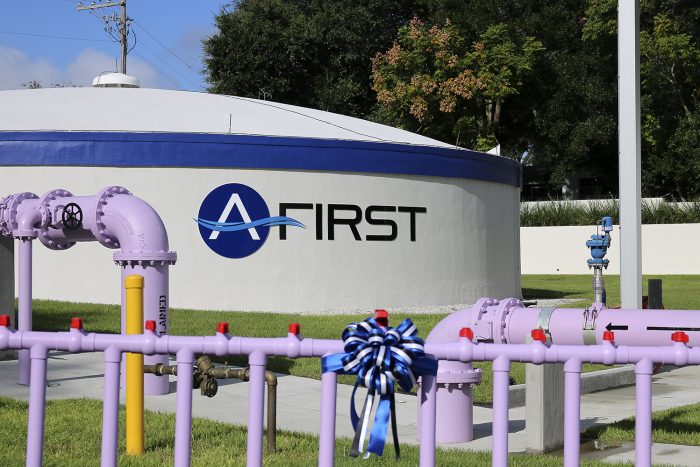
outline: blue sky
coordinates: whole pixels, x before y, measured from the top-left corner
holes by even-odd
[[[29,80],[38,80],[46,87],[56,83],[87,85],[102,71],[115,71],[115,61],[120,55],[120,48],[108,35],[101,20],[88,12],[76,10],[78,0],[1,0],[0,5],[0,89],[18,89]],[[142,86],[200,91],[206,84],[200,71],[203,67],[201,41],[215,31],[213,17],[226,2],[221,0],[127,0],[127,15],[136,21],[131,26],[136,35],[136,45],[127,58],[127,71],[140,79]],[[99,16],[119,11],[118,7],[95,10]],[[31,35],[58,36],[83,40],[36,37]],[[87,5],[93,3],[88,0],[83,2]]]

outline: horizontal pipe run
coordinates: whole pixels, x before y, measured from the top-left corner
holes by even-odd
[[[212,349],[224,347],[223,355],[249,355],[256,351],[272,356],[293,358],[302,357],[320,357],[328,353],[338,353],[343,351],[343,341],[302,339],[290,333],[286,338],[245,338],[220,335],[206,337],[158,335],[148,331],[141,335],[87,334],[75,329],[67,332],[12,331],[5,327],[0,327],[0,349],[28,349],[37,344],[45,345],[48,349],[73,352],[88,351],[103,351],[112,346],[120,351],[146,354],[163,353],[175,354],[183,348],[195,354],[210,353]],[[545,344],[536,341],[529,344],[494,344],[476,343],[461,337],[457,342],[426,344],[424,349],[438,360],[471,361],[491,361],[502,355],[512,361],[537,364],[563,362],[571,358],[578,358],[584,363],[600,363],[608,365],[636,363],[647,358],[653,363],[668,364],[679,366],[700,364],[700,347],[689,347],[685,344],[677,342],[667,346],[618,346],[609,342],[594,346]]]

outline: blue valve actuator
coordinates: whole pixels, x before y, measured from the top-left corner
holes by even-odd
[[[600,267],[607,268],[610,261],[604,258],[611,243],[610,233],[613,229],[613,222],[612,217],[607,216],[602,218],[600,223],[603,234],[595,234],[591,236],[591,239],[586,242],[586,246],[590,249],[590,253],[592,258],[587,260],[588,267]]]

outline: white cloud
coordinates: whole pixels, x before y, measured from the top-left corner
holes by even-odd
[[[104,71],[115,71],[115,63],[114,58],[105,53],[88,48],[79,53],[72,62],[62,68],[43,57],[30,58],[20,50],[5,46],[0,46],[0,90],[15,89],[23,89],[22,84],[33,80],[38,81],[46,88],[56,84],[70,84],[84,86],[90,86],[94,77]],[[137,77],[142,87],[163,88],[172,88],[173,86],[148,64],[141,59],[129,57],[127,61],[128,73]]]

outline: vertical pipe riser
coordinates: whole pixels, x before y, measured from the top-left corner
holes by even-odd
[[[192,352],[187,350],[181,350],[176,354],[178,375],[177,379],[176,410],[175,445],[174,462],[175,467],[190,467],[191,451],[192,403],[193,372],[194,356]]]
[[[425,374],[421,376],[420,389],[420,422],[419,426],[420,458],[420,467],[432,467],[435,465],[436,435],[436,427],[437,389],[436,376]]]
[[[564,370],[565,374],[564,401],[565,406],[564,419],[564,467],[579,467],[580,463],[580,407],[581,365],[580,361],[575,361],[571,360],[565,363]]]
[[[652,382],[653,364],[648,360],[643,360],[635,365],[636,381],[636,403],[635,426],[635,465],[638,467],[651,467],[651,462],[652,444],[651,440],[652,434]]]
[[[321,414],[319,440],[319,467],[330,467],[334,466],[335,450],[336,412],[337,378],[336,372],[327,372],[322,374],[321,379]]]
[[[492,425],[493,435],[492,456],[493,454],[492,463],[493,467],[507,467],[508,463],[508,437],[509,405],[510,363],[506,358],[498,357],[493,363],[493,421]]]
[[[122,284],[129,275],[140,275],[144,278],[143,301],[143,318],[142,323],[148,320],[156,321],[156,329],[159,334],[169,334],[169,265],[155,265],[145,264],[139,265],[133,262],[125,262],[122,266]],[[144,394],[149,395],[163,395],[169,393],[169,376],[158,376],[147,373],[144,377]],[[168,364],[168,355],[152,355],[143,357],[144,365]],[[122,290],[122,329],[126,330],[126,291]],[[123,386],[125,381],[121,381]]]
[[[45,423],[45,407],[47,376],[47,351],[45,347],[41,346],[34,346],[31,350],[31,358],[32,360],[29,395],[28,427],[27,431],[26,462],[27,467],[41,467],[43,460],[43,443]]]
[[[263,435],[264,433],[263,422],[264,418],[265,374],[266,356],[262,353],[258,351],[254,351],[249,357],[250,374],[249,387],[249,400],[247,452],[247,467],[262,466]]]
[[[31,331],[32,325],[32,240],[25,239],[18,240],[19,249],[18,270],[19,274],[18,291],[18,322],[17,329],[23,331]],[[30,351],[26,349],[18,350],[18,384],[23,385],[29,385],[30,379],[30,368],[31,362],[30,355]]]

